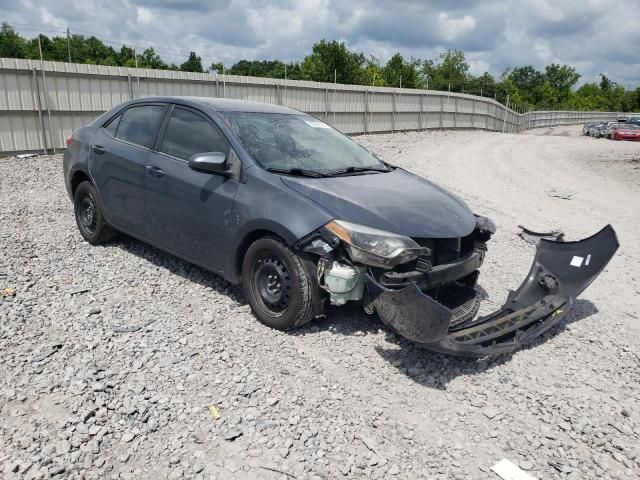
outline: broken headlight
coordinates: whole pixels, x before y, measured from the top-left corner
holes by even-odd
[[[333,220],[324,226],[344,243],[352,261],[376,267],[391,268],[401,263],[415,259],[423,252],[423,248],[410,238],[405,236],[363,225],[342,220]]]

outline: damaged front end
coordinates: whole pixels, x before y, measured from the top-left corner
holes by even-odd
[[[476,228],[470,236],[454,239],[411,239],[399,236],[379,242],[375,237],[386,232],[342,222],[332,222],[299,243],[299,248],[320,256],[317,269],[318,286],[327,291],[332,304],[341,305],[350,300],[362,300],[366,311],[376,311],[383,322],[398,334],[431,350],[455,355],[478,357],[508,353],[530,343],[560,321],[577,296],[596,278],[613,256],[619,245],[614,229],[609,225],[593,236],[580,241],[569,242],[540,239],[532,266],[526,278],[517,290],[510,292],[504,306],[490,315],[476,317],[481,301],[475,285],[487,249],[486,243],[495,231],[494,223],[483,217],[476,217]]]

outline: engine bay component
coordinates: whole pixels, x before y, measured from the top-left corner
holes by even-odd
[[[366,268],[363,266],[352,266],[335,261],[329,262],[323,259],[319,264],[319,273],[318,275],[320,286],[330,294],[330,301],[332,305],[340,306],[351,300],[362,300],[364,293],[364,289]]]

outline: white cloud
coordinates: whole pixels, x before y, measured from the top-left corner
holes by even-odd
[[[40,7],[40,15],[41,21],[45,24],[51,25],[57,28],[61,29],[66,27],[64,19],[58,17],[54,15],[45,7]]]
[[[136,7],[137,16],[136,18],[138,23],[143,25],[147,25],[151,24],[154,20],[154,15],[150,9],[143,7]]]
[[[474,17],[470,15],[466,15],[457,18],[448,16],[450,15],[446,12],[442,12],[438,14],[438,26],[441,34],[446,41],[451,41],[464,36],[473,31],[476,27],[476,21]]]
[[[433,58],[447,49],[460,49],[466,53],[472,72],[481,73],[486,69],[497,76],[506,68],[529,64],[541,70],[551,62],[574,65],[582,75],[581,81],[595,81],[601,71],[624,85],[634,87],[640,84],[640,57],[637,52],[640,39],[637,17],[639,0],[620,2],[607,0],[462,0],[458,2],[403,0],[392,2],[385,0],[172,0],[110,0],[107,6],[99,0],[0,0],[0,11],[5,13],[3,20],[13,23],[24,36],[31,38],[40,25],[51,26],[50,30],[63,31],[68,25],[72,33],[97,36],[116,48],[125,43],[142,48],[153,45],[166,62],[183,63],[190,51],[196,51],[205,64],[222,59],[229,65],[240,59],[269,59],[300,60],[310,52],[313,44],[321,39],[345,41],[349,47],[367,55],[374,54],[383,63],[398,51],[406,58]]]

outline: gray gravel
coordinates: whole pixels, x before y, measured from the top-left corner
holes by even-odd
[[[496,478],[489,467],[506,457],[537,478],[631,478],[640,476],[640,369],[638,213],[640,205],[637,146],[554,134],[548,136],[453,132],[369,136],[358,139],[385,158],[427,175],[461,195],[480,213],[492,215],[499,227],[481,278],[488,297],[485,311],[501,304],[509,287],[515,288],[527,271],[534,249],[517,237],[517,223],[535,222],[529,227],[564,227],[569,239],[592,233],[611,220],[624,243],[617,257],[545,342],[512,355],[478,361],[458,359],[424,351],[388,332],[377,319],[353,309],[334,310],[328,317],[290,335],[265,328],[252,317],[240,291],[214,275],[127,237],[103,247],[92,247],[80,239],[62,181],[60,156],[0,160],[0,291],[5,291],[0,307],[0,468],[5,478],[192,478],[197,479],[426,478],[459,479]],[[569,186],[574,195],[570,201],[548,197],[548,190]]]

